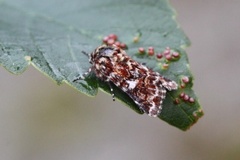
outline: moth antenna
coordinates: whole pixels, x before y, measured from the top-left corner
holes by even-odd
[[[83,54],[89,57],[90,56],[87,52],[83,51],[81,51]]]

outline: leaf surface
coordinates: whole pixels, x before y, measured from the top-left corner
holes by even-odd
[[[147,66],[167,77],[175,81],[181,86],[183,76],[189,77],[191,81],[183,88],[172,92],[168,92],[160,118],[172,125],[185,130],[198,120],[197,119],[203,115],[201,108],[192,89],[192,75],[190,72],[187,56],[184,49],[190,44],[189,40],[175,21],[175,13],[166,0],[104,0],[100,1],[90,0],[86,1],[82,0],[44,0],[40,1],[34,0],[9,0],[0,2],[0,64],[13,74],[20,74],[31,64],[55,81],[59,84],[65,82],[81,92],[91,96],[95,96],[99,87],[109,93],[109,89],[106,83],[99,80],[93,75],[84,80],[79,83],[73,83],[73,79],[86,72],[90,66],[88,59],[81,51],[90,53],[102,43],[102,38],[110,33],[114,33],[118,35],[120,40],[128,45],[127,53],[134,59],[142,63],[146,63]],[[148,47],[153,46],[157,52],[162,52],[167,46],[181,54],[179,60],[169,62],[163,59],[158,61],[155,56],[139,55],[138,50],[139,47]],[[137,112],[142,113],[133,101],[123,92],[119,89],[115,87],[116,97],[125,103]],[[195,99],[194,103],[186,102],[180,98],[180,103],[173,103],[179,96],[183,92]],[[165,63],[169,64],[168,69],[162,69]]]

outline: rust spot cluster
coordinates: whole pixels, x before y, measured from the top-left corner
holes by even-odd
[[[204,110],[201,109],[197,110],[193,112],[193,116],[197,119],[203,115],[203,111]]]
[[[116,46],[122,49],[127,49],[127,45],[126,44],[121,42],[118,40],[118,36],[117,35],[112,33],[113,34],[109,34],[108,36],[103,37],[102,42],[107,45],[110,46]]]
[[[162,69],[166,70],[167,68],[168,70],[169,66],[170,62],[178,60],[180,57],[180,53],[175,51],[171,49],[169,48],[171,47],[166,47],[166,49],[162,52],[156,52],[154,47],[152,46],[151,46],[146,49],[143,47],[139,47],[138,50],[138,54],[142,55],[147,54],[149,56],[155,56],[157,60],[161,60],[165,63],[162,64]]]
[[[190,78],[187,76],[183,76],[181,79],[181,83],[180,87],[183,88],[185,88],[188,83],[190,83]]]
[[[148,48],[146,51],[144,47],[140,47],[138,48],[138,52],[139,54],[143,54],[147,53],[150,56],[154,56],[154,54],[159,61],[161,59],[164,58],[168,61],[172,61],[176,60],[180,58],[180,53],[173,50],[168,47],[166,47],[166,49],[162,52],[155,52],[155,51],[154,47],[151,46],[149,47]]]
[[[195,101],[196,100],[192,97],[191,97],[187,94],[183,92],[181,94],[180,92],[179,98],[186,102],[194,103]]]

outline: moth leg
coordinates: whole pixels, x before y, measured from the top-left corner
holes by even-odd
[[[72,82],[75,82],[79,80],[83,80],[89,75],[92,70],[92,68],[90,67],[87,72],[86,72],[73,80]],[[88,57],[90,57],[90,54],[86,53],[88,52],[82,51],[82,53]],[[89,61],[91,64],[90,58]]]
[[[112,96],[113,101],[115,101],[115,96],[113,88],[111,82],[108,82],[109,88],[110,88],[110,92]]]
[[[87,72],[86,72],[73,80],[72,82],[75,82],[79,80],[83,80],[91,73],[92,69],[91,67],[90,67]]]

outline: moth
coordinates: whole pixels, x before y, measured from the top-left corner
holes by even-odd
[[[88,54],[86,52],[82,52],[89,57],[89,62],[92,64],[88,71],[81,76],[73,80],[73,82],[83,79],[87,76],[93,71],[96,77],[106,82],[108,82],[113,99],[114,101],[114,92],[112,87],[112,83],[113,84],[129,95],[138,106],[141,110],[150,116],[157,117],[161,113],[163,100],[165,99],[167,91],[176,90],[178,87],[177,83],[163,76],[142,64],[137,62],[127,55],[127,53],[122,49],[116,46],[102,45],[95,49],[92,53]]]

